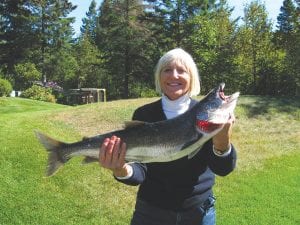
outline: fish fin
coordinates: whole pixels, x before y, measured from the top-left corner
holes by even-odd
[[[58,141],[38,131],[35,131],[36,136],[40,142],[46,149],[48,152],[48,163],[46,172],[46,176],[51,176],[68,160],[67,158],[62,156],[59,151],[66,143]]]
[[[87,141],[85,140],[91,139],[89,137],[85,136],[83,138],[82,136],[82,141]]]
[[[92,157],[88,157],[88,156],[84,158],[82,162],[82,164],[86,164],[96,162],[99,160],[97,159]]]
[[[188,155],[188,159],[190,159],[194,157],[200,150],[202,146],[196,149],[196,150],[192,152]]]
[[[125,121],[124,126],[125,129],[130,128],[132,128],[140,126],[146,124],[146,122],[135,120],[133,121]]]

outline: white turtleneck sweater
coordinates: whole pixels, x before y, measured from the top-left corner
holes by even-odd
[[[185,112],[189,109],[189,107],[191,100],[189,95],[187,94],[186,94],[175,100],[170,100],[166,95],[162,95],[162,107],[167,119],[171,119]]]

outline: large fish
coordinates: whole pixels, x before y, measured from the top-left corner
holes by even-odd
[[[127,162],[139,162],[143,163],[158,162],[166,162],[178,159],[187,156],[190,158],[196,154],[204,143],[218,133],[233,113],[239,95],[238,91],[230,96],[224,96],[224,90],[225,84],[223,83],[217,87],[210,91],[208,95],[198,102],[189,110],[183,114],[172,119],[151,123],[136,121],[129,122],[123,129],[83,139],[74,143],[67,143],[61,142],[37,131],[36,132],[37,137],[47,150],[49,154],[46,175],[50,176],[54,174],[60,166],[61,166],[74,156],[85,156],[85,162],[97,161],[99,156],[99,148],[105,138],[115,135],[121,138],[122,141],[126,143],[127,149],[125,158]]]

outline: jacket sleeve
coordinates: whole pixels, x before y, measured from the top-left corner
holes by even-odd
[[[213,149],[212,140],[209,140],[206,146],[207,149],[206,149],[208,156],[207,161],[208,159],[208,165],[211,170],[216,174],[220,176],[225,176],[229,174],[229,173],[233,171],[236,165],[236,161],[237,157],[236,151],[233,145],[231,143],[231,151],[229,155],[223,157],[221,156],[216,155],[213,151]]]
[[[130,166],[132,166],[133,172],[132,176],[126,179],[118,179],[116,176],[115,179],[120,182],[128,185],[135,186],[140,184],[144,181],[147,170],[147,168],[145,164],[139,163],[130,163]]]

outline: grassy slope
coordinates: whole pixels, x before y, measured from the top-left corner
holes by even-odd
[[[110,172],[100,168],[96,163],[82,166],[79,159],[74,159],[69,163],[54,176],[50,178],[43,177],[47,154],[36,140],[32,131],[36,128],[62,140],[71,141],[79,140],[83,136],[88,136],[114,129],[119,128],[124,120],[130,120],[133,110],[138,106],[154,100],[150,99],[123,100],[105,103],[71,107],[16,98],[0,98],[0,209],[0,224],[129,224],[130,217],[134,206],[136,187],[129,187],[118,183],[111,176]],[[239,160],[237,170],[226,178],[218,178],[215,190],[216,195],[219,200],[217,205],[218,213],[218,223],[223,225],[232,224],[299,224],[300,220],[298,212],[300,196],[299,190],[300,178],[299,174],[300,110],[295,101],[285,101],[267,98],[255,97],[241,97],[236,113],[238,119],[234,131],[233,141],[238,149]]]

